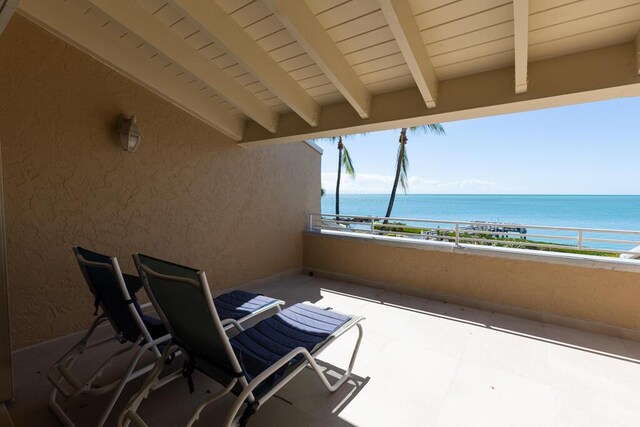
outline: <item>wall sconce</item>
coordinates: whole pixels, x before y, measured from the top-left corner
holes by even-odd
[[[139,129],[135,115],[128,117],[124,115],[119,115],[117,123],[117,130],[120,136],[121,143],[124,150],[131,153],[137,149],[143,137]]]

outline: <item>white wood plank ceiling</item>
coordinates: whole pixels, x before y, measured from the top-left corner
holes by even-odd
[[[21,0],[19,12],[208,123],[240,143],[285,142],[335,134],[388,128],[400,125],[442,121],[636,94],[638,79],[640,0],[209,0]],[[625,71],[601,73],[618,60]],[[560,88],[553,77],[572,81]],[[578,79],[570,79],[575,70],[582,70]]]

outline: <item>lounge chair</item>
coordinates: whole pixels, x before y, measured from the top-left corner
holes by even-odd
[[[237,396],[222,425],[229,426],[239,424],[243,427],[254,412],[304,368],[309,366],[315,371],[329,391],[336,391],[350,377],[362,337],[361,317],[344,315],[329,309],[323,309],[307,303],[291,306],[247,329],[239,327],[240,333],[231,338],[227,335],[212,298],[205,273],[182,269],[173,264],[139,254],[134,256],[144,286],[155,308],[172,336],[171,344],[166,347],[142,387],[131,399],[119,417],[118,426],[126,426],[131,422],[137,426],[147,426],[137,412],[141,402],[149,396],[149,392],[161,386],[160,376],[166,359],[177,347],[187,359],[185,373],[192,391],[191,373],[196,369],[222,385],[223,389],[209,396],[199,404],[186,425],[191,427],[205,406],[230,392]],[[314,359],[332,342],[355,325],[359,332],[347,372],[332,386]],[[244,404],[245,409],[240,416],[239,412]]]
[[[75,425],[58,401],[60,396],[65,406],[78,397],[84,395],[90,396],[113,393],[96,426],[103,426],[126,384],[153,369],[154,363],[139,364],[143,355],[151,351],[156,360],[160,358],[171,337],[160,320],[144,313],[145,309],[151,307],[151,303],[140,305],[135,294],[142,286],[139,277],[122,273],[116,258],[90,251],[80,247],[75,247],[74,252],[87,285],[95,299],[95,313],[97,317],[82,339],[78,342],[53,365],[48,372],[48,379],[54,386],[50,398],[50,407],[64,425]],[[215,298],[215,305],[225,317],[224,324],[227,329],[240,326],[243,322],[261,313],[274,309],[279,311],[283,301],[278,300],[243,291],[232,291]],[[125,346],[110,354],[87,379],[80,379],[71,371],[72,367],[83,354],[92,349],[97,351],[112,344],[115,339]],[[96,382],[117,357],[124,355],[135,349],[126,369],[119,379],[108,384],[97,385]],[[109,322],[115,334],[96,342],[89,342],[99,325]],[[182,372],[179,370],[163,378],[164,383],[169,382],[181,376]],[[103,313],[98,316],[98,309]]]

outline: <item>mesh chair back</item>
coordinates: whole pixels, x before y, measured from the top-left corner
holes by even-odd
[[[81,247],[75,247],[74,250],[87,285],[111,323],[116,332],[121,336],[123,341],[135,342],[141,334],[140,328],[130,309],[126,297],[118,280],[114,266],[115,258],[91,251]],[[129,297],[139,315],[142,314],[134,292],[130,292]]]
[[[183,348],[196,367],[206,368],[216,380],[223,382],[241,375],[241,371],[214,305],[204,273],[197,270],[140,254],[134,256],[147,292],[177,344]]]

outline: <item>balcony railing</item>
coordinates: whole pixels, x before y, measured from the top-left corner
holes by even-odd
[[[308,215],[309,229],[314,231],[329,230],[350,233],[399,237],[416,241],[447,242],[456,246],[473,245],[540,250],[591,255],[610,256],[618,256],[625,254],[640,256],[639,252],[631,250],[640,245],[640,231],[570,227],[473,221],[464,221],[386,217],[314,213]]]

